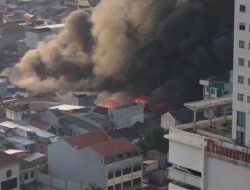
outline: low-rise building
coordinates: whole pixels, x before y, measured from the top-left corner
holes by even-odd
[[[89,133],[68,137],[50,145],[48,154],[49,174],[54,177],[70,181],[81,183],[87,186],[93,184],[106,190],[129,189],[139,189],[142,185],[142,171],[141,167],[142,157],[140,150],[136,145],[132,144],[125,138],[115,139],[110,138],[100,130],[89,132]]]
[[[125,105],[117,107],[113,107],[108,109],[108,113],[109,119],[112,123],[115,128],[119,128],[132,127],[135,123],[140,122],[144,122],[144,112],[145,104],[137,103],[133,103],[131,104]]]
[[[35,172],[36,167],[33,163],[22,160],[14,156],[7,154],[3,152],[0,152],[0,190],[19,190],[22,184],[23,185],[28,184],[34,181],[36,177]]]

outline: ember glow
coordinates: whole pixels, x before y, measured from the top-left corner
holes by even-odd
[[[139,103],[144,104],[148,103],[148,101],[146,97],[144,96],[138,96],[140,97],[135,97],[133,100],[134,103]]]
[[[110,108],[115,107],[113,106],[117,104],[117,97],[115,96],[111,96],[101,102],[99,105],[99,106],[107,108]]]

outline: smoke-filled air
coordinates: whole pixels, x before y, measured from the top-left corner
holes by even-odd
[[[91,13],[80,11],[72,12],[65,21],[65,26],[61,33],[55,36],[51,36],[39,44],[37,48],[27,52],[17,65],[5,70],[14,84],[23,87],[36,94],[58,91],[67,91],[71,90],[97,93],[99,98],[116,94],[124,99],[132,97],[145,97],[157,107],[173,108],[182,103],[200,97],[201,91],[198,87],[198,79],[207,77],[213,74],[226,72],[232,67],[233,21],[233,0],[102,0]]]

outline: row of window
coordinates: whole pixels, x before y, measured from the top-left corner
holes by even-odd
[[[246,42],[242,40],[239,40],[239,48],[241,49],[245,49],[246,47]],[[248,44],[248,48],[250,51],[250,41]]]
[[[242,31],[246,31],[246,25],[248,24],[244,23],[239,23],[239,30]],[[250,31],[250,26],[249,24],[248,30]]]
[[[238,58],[238,65],[243,67],[244,65],[245,67],[245,59],[243,58]],[[247,64],[249,69],[250,67],[250,61],[249,59],[247,63],[249,64]]]
[[[238,77],[238,84],[244,84],[245,82],[245,77],[240,75]],[[250,87],[250,78],[247,78],[247,83]]]
[[[124,168],[123,170],[121,169],[113,171],[114,170],[110,171],[109,171],[108,175],[108,179],[111,179],[115,177],[120,177],[122,175],[126,175],[132,173],[132,167],[126,167],[128,168]],[[133,172],[136,172],[141,170],[141,164],[140,164],[133,166]]]
[[[122,188],[125,189],[130,189],[128,188],[132,187],[132,182],[134,187],[135,186],[142,184],[141,183],[141,178],[136,178],[136,179],[129,181],[128,181],[114,185],[115,186],[110,186],[109,185],[108,190],[121,190]]]
[[[244,94],[238,93],[237,96],[238,101],[243,102],[244,102]],[[250,103],[250,96],[247,96],[247,103]]]

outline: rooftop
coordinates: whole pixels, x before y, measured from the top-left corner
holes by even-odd
[[[77,149],[82,149],[92,145],[106,141],[109,139],[107,135],[103,132],[101,130],[98,130],[84,134],[82,134],[74,136],[66,137],[65,140],[73,147]]]
[[[63,104],[61,105],[50,107],[50,109],[57,109],[61,111],[68,111],[82,109],[86,107],[74,105]]]
[[[35,143],[35,142],[23,137],[17,136],[13,136],[6,138],[6,140],[17,143],[24,145],[30,145]]]
[[[211,108],[222,106],[231,105],[232,103],[232,96],[226,96],[222,97],[214,99],[198,101],[186,103],[185,102],[184,106],[193,111],[201,111]]]
[[[232,116],[227,116],[226,118],[222,117],[213,119],[211,121],[207,120],[200,121],[196,123],[196,130],[194,130],[194,123],[190,123],[177,126],[175,128],[189,132],[198,134],[202,136],[205,136],[218,139],[223,141],[232,143]]]
[[[6,153],[2,152],[0,152],[0,168],[3,167],[15,164],[18,164],[19,163],[19,159],[14,156],[12,156]]]
[[[183,109],[172,111],[169,112],[174,118],[183,124],[192,122],[193,120],[193,111],[192,111],[188,109],[185,108]],[[196,119],[199,120],[203,120],[205,119],[203,113],[198,113]]]
[[[98,144],[93,145],[89,148],[91,148],[97,152],[97,153],[101,155],[105,158],[114,156],[118,156],[118,155],[134,151],[138,151],[140,149],[135,145],[130,142],[130,141],[125,138],[122,138],[118,139],[111,139],[104,142],[102,142]]]

